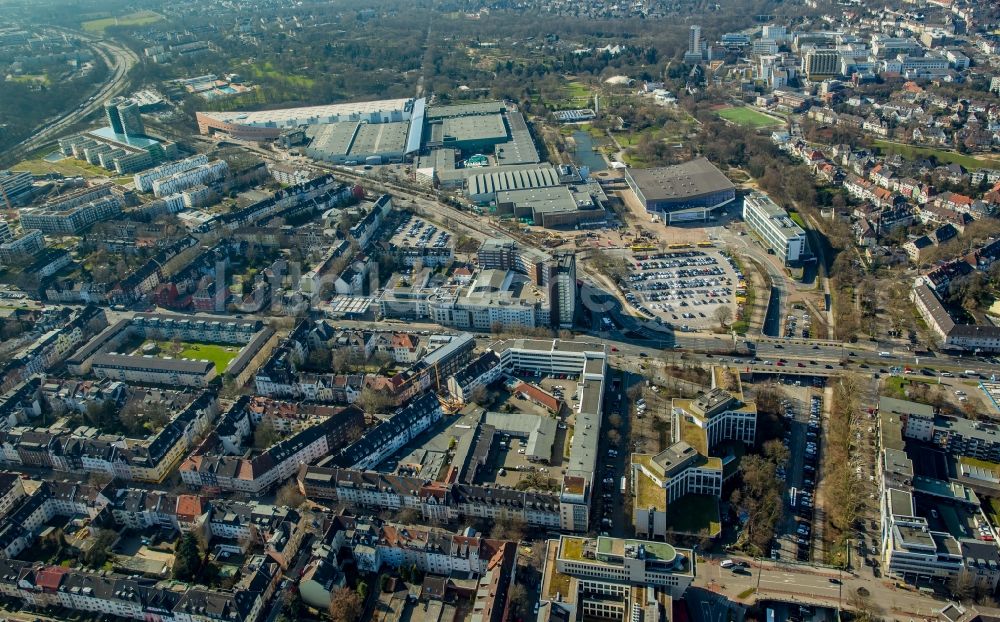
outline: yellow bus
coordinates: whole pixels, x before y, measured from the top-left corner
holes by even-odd
[[[673,249],[682,249],[691,248],[691,245],[687,243],[675,243],[669,245],[668,248]]]

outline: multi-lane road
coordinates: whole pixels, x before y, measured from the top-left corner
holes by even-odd
[[[879,579],[867,574],[854,574],[810,565],[745,559],[751,566],[742,571],[723,569],[719,564],[721,557],[715,557],[699,563],[693,585],[727,596],[730,600],[748,602],[767,600],[777,600],[799,604],[849,608],[856,601],[859,588],[868,594],[866,598],[880,610],[877,615],[890,619],[904,620],[913,619],[936,619],[937,612],[946,604],[906,587],[898,587],[890,580]]]
[[[107,80],[86,102],[54,119],[47,120],[39,130],[10,150],[12,154],[21,155],[41,146],[57,137],[60,133],[100,109],[106,100],[122,93],[127,86],[127,76],[130,70],[139,60],[136,53],[124,46],[119,45],[107,40],[101,40],[70,30],[58,29],[61,34],[65,34],[79,38],[86,42],[107,65],[109,72]]]

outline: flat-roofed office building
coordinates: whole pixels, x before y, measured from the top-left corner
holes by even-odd
[[[743,218],[755,233],[766,243],[770,250],[782,258],[787,263],[795,262],[800,259],[805,249],[805,233],[802,228],[793,222],[785,210],[780,207],[766,195],[756,192],[749,195],[744,199]]]

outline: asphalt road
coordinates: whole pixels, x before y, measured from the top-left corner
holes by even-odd
[[[40,129],[27,139],[12,148],[10,152],[26,152],[43,145],[54,138],[61,131],[101,109],[105,100],[121,93],[127,85],[127,75],[132,66],[138,62],[138,56],[127,47],[118,45],[106,40],[97,40],[83,33],[59,28],[59,32],[79,38],[87,42],[98,56],[102,58],[109,68],[109,76],[104,85],[100,87],[90,100],[81,107],[77,107],[57,118],[46,121]]]
[[[908,621],[912,618],[936,618],[936,613],[945,603],[908,589],[896,588],[892,583],[866,575],[857,576],[834,570],[799,564],[766,561],[762,562],[746,559],[751,565],[746,574],[737,574],[719,566],[720,557],[701,562],[693,585],[723,594],[736,601],[775,599],[791,602],[829,606],[848,606],[861,586],[869,591],[872,602],[882,609],[886,618]],[[740,599],[739,594],[747,594],[752,590],[757,591]]]

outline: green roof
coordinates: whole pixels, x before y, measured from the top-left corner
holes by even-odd
[[[666,512],[667,506],[665,489],[659,486],[650,478],[642,472],[636,472],[634,485],[636,498],[635,504],[637,508],[645,509],[652,508],[661,512]]]
[[[685,415],[678,417],[680,428],[680,439],[686,442],[702,455],[708,455],[708,448],[707,435],[705,430],[687,419]]]
[[[700,495],[688,494],[668,505],[667,524],[670,529],[677,533],[697,535],[703,530],[707,530],[711,537],[721,532],[721,522],[717,498],[709,495]]]

